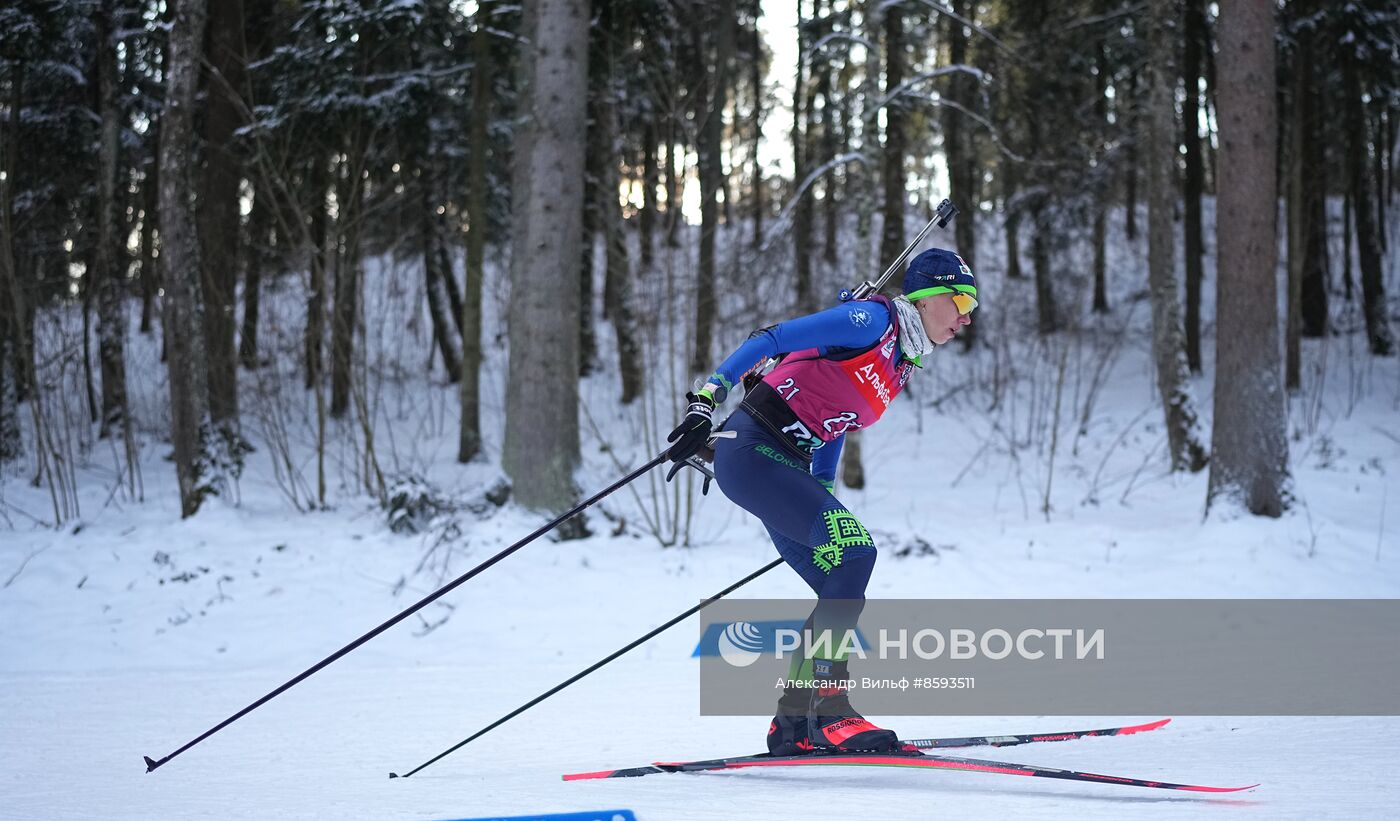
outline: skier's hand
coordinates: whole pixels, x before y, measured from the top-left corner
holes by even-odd
[[[684,461],[696,453],[708,443],[713,426],[713,413],[716,403],[706,394],[687,393],[686,397],[689,402],[685,419],[667,436],[667,441],[674,443],[668,452],[668,458],[674,462]]]

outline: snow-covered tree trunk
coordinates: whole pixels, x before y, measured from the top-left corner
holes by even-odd
[[[512,265],[512,296],[508,324],[510,345],[503,466],[512,480],[516,497],[526,507],[555,511],[567,509],[576,497],[573,474],[579,460],[577,349],[571,344],[559,344],[560,339],[572,341],[577,331],[580,309],[574,287],[581,235],[582,183],[587,82],[589,7],[587,0],[540,0],[526,5],[527,28],[522,53],[527,92],[521,103],[528,134],[517,146],[516,200],[517,234]]]
[[[1176,78],[1174,53],[1177,16],[1173,0],[1152,0],[1149,13],[1149,51],[1150,81],[1146,123],[1147,144],[1146,159],[1149,205],[1148,245],[1150,290],[1153,322],[1153,353],[1156,366],[1158,390],[1163,406],[1173,470],[1199,470],[1206,465],[1206,453],[1200,441],[1196,415],[1189,390],[1189,374],[1185,356],[1175,266],[1174,210],[1177,196],[1177,148],[1174,91]]]
[[[96,280],[89,286],[97,288],[99,357],[102,390],[101,397],[100,430],[102,437],[121,429],[127,410],[127,398],[124,347],[126,324],[124,298],[128,258],[124,234],[124,219],[118,214],[125,201],[118,196],[122,118],[115,37],[120,24],[118,0],[103,0],[98,16],[97,39],[97,64],[100,119],[98,199],[98,224]]]
[[[1275,47],[1274,5],[1266,0],[1227,0],[1221,3],[1219,33],[1219,175],[1217,217],[1217,335],[1214,413],[1208,506],[1224,499],[1235,501],[1256,515],[1279,516],[1287,505],[1286,485],[1288,480],[1285,393],[1282,388],[1276,277],[1277,249]]]
[[[183,517],[196,514],[207,491],[205,483],[212,466],[207,450],[210,439],[200,251],[195,221],[192,178],[195,105],[206,13],[206,0],[176,0],[166,62],[166,93],[160,138],[160,182],[161,256],[164,279],[164,322],[171,403],[171,432]]]

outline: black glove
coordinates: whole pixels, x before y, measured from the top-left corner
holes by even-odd
[[[714,401],[702,394],[687,393],[686,398],[690,401],[685,418],[667,437],[667,441],[674,443],[667,454],[669,459],[674,462],[684,461],[696,453],[707,444],[713,425]]]

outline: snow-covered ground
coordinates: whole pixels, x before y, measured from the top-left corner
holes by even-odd
[[[299,514],[274,476],[263,426],[245,419],[257,445],[234,504],[222,498],[181,522],[165,446],[146,439],[143,449],[144,502],[115,491],[110,455],[94,449],[79,472],[82,516],[54,530],[46,494],[9,469],[0,485],[0,818],[457,818],[629,807],[641,819],[839,817],[1389,818],[1399,802],[1400,718],[1183,717],[1151,734],[967,753],[981,757],[1190,783],[1263,785],[1252,792],[1216,797],[975,773],[833,768],[561,782],[560,774],[762,750],[767,719],[699,717],[694,621],[684,623],[410,779],[389,780],[696,602],[767,563],[774,554],[759,525],[716,493],[696,501],[688,545],[661,549],[646,524],[677,501],[643,482],[608,499],[590,519],[597,536],[573,543],[541,540],[150,775],[141,756],[162,757],[245,704],[538,525],[541,515],[482,502],[440,518],[423,535],[392,534],[379,507],[355,490],[356,451],[348,444],[330,449],[331,509]],[[1207,477],[1168,472],[1152,379],[1146,304],[1128,308],[1145,281],[1140,248],[1114,246],[1114,316],[1045,345],[1023,332],[1033,285],[1001,278],[993,226],[984,225],[981,274],[998,343],[969,356],[948,348],[863,443],[868,488],[837,492],[874,532],[882,550],[869,593],[876,597],[1398,597],[1400,584],[1400,362],[1366,358],[1353,335],[1306,343],[1305,389],[1289,406],[1295,507],[1277,521],[1203,510]],[[379,446],[390,473],[418,473],[458,499],[475,502],[499,474],[502,346],[491,344],[484,397],[488,461],[455,466],[456,389],[416,375],[430,339],[395,319],[366,330],[372,359],[388,350],[412,375],[379,372]],[[608,366],[582,383],[586,413],[580,486],[591,493],[658,450],[686,377],[652,373],[652,395],[633,409],[615,409],[616,369]],[[1161,717],[1037,717],[1029,704],[1026,717],[871,717],[908,737],[1064,730]],[[742,597],[806,597],[797,575],[780,568],[739,591]],[[150,415],[159,414],[163,374],[139,341],[132,352]],[[384,265],[367,276],[367,317],[401,281]],[[295,299],[266,308],[295,350]],[[288,423],[298,463],[312,477],[304,416]],[[1200,415],[1210,420],[1210,339],[1204,376],[1194,380]],[[728,327],[722,344],[736,344],[750,327]],[[408,293],[403,311],[421,311],[421,297]],[[1066,301],[1089,293],[1067,279]],[[282,399],[303,415],[305,396]]]

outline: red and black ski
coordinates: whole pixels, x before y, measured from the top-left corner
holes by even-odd
[[[1032,743],[1063,741],[1088,737],[1126,735],[1154,730],[1164,726],[1172,720],[1168,718],[1144,724],[1089,730],[1080,730],[1046,733],[900,740],[904,748],[931,749],[963,748],[981,746],[1004,747]],[[606,777],[632,777],[659,773],[680,771],[683,766],[689,771],[730,768],[734,762],[750,760],[769,760],[774,757],[767,753],[687,762],[662,762],[647,766],[595,773],[587,773],[563,776],[565,780]]]
[[[563,780],[633,777],[670,772],[698,772],[781,766],[874,766],[971,771],[1199,792],[1233,792],[1250,789],[1258,785],[1242,787],[1217,787],[1181,784],[988,760],[924,754],[917,749],[981,746],[1012,746],[1020,744],[1068,740],[1097,736],[1123,735],[1153,730],[1165,725],[1170,718],[1146,724],[1113,728],[1055,733],[906,740],[904,751],[893,753],[861,753],[821,752],[784,757],[761,754],[717,759],[680,762],[662,762],[640,767],[563,775]]]
[[[565,775],[563,780],[577,780],[637,776],[660,772],[689,772],[727,770],[762,767],[816,766],[873,766],[970,771],[1175,790],[1217,793],[1234,792],[1251,789],[1258,784],[1241,787],[1220,787],[1184,784],[1051,768],[1032,765],[968,758],[932,755],[913,751],[902,753],[817,753],[791,757],[755,756],[708,761],[661,764],[648,767]]]
[[[901,744],[921,749],[939,749],[984,746],[1000,747],[1013,746],[1031,743],[1064,741],[1090,737],[1127,735],[1159,729],[1170,722],[1170,717],[1156,721],[1137,725],[1099,729],[1030,734],[941,738],[901,740]]]

